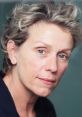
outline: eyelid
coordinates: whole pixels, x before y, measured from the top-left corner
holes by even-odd
[[[62,54],[62,53],[69,56],[71,53],[71,51],[62,51],[58,52],[58,54]]]
[[[35,46],[35,48],[48,48],[46,46],[42,45],[39,45]]]
[[[47,53],[48,49],[46,47],[42,46],[38,46],[38,47],[35,48],[38,49],[42,49],[46,51]]]
[[[46,47],[44,47],[40,46],[42,47],[37,47],[35,48],[38,52],[43,51],[45,53],[41,53],[39,54],[46,55],[47,54],[47,50]]]
[[[65,57],[61,59],[67,58],[65,59],[68,60],[70,56],[71,55],[65,52],[59,52],[58,55],[63,55]]]

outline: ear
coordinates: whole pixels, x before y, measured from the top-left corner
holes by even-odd
[[[17,63],[16,58],[16,50],[17,48],[14,41],[13,40],[9,40],[7,44],[7,50],[8,56],[12,64],[15,65]]]

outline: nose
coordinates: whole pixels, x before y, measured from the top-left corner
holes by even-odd
[[[56,56],[54,57],[50,57],[47,62],[46,70],[52,72],[53,73],[57,72],[58,68],[58,65]]]

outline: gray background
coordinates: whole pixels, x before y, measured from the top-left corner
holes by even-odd
[[[58,87],[55,89],[51,96],[49,96],[50,99],[53,103],[55,107],[57,113],[57,117],[82,117],[82,67],[81,69],[82,65],[82,44],[81,44],[76,48],[74,49],[76,50],[74,50],[69,63],[69,66]],[[25,0],[0,0],[0,35],[2,35],[3,30],[5,23],[7,17],[10,12],[11,8],[16,4],[14,3],[17,3],[21,1],[27,1]],[[80,0],[66,0],[68,2],[71,1],[78,5],[82,10],[82,1]],[[3,54],[0,49],[0,69],[2,68],[2,64]],[[81,26],[82,24],[82,16],[81,18]],[[58,1],[63,1],[61,0],[55,0]],[[39,1],[41,0],[37,0]],[[66,1],[64,0],[62,0],[64,1]]]

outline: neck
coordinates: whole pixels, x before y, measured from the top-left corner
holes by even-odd
[[[3,78],[5,79],[3,79],[9,90],[11,94],[15,104],[16,108],[17,111],[20,116],[21,117],[35,117],[34,106],[38,97],[35,95],[25,87],[22,85],[21,84],[18,79],[17,77],[16,79],[16,74],[12,72],[13,73],[9,73]]]

